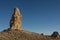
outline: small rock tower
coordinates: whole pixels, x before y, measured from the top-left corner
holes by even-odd
[[[18,8],[14,8],[14,12],[10,21],[10,30],[22,30],[21,26],[22,22],[21,20],[22,16]]]

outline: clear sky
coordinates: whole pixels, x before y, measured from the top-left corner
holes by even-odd
[[[34,32],[48,34],[50,34],[54,31],[58,31],[60,34],[60,0],[0,0],[0,31],[1,31],[10,27],[9,24],[9,22],[13,13],[14,8],[17,7],[20,9],[22,16],[22,25],[23,29],[28,30]]]

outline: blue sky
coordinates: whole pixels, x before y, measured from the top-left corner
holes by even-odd
[[[14,8],[17,7],[20,9],[22,16],[22,25],[23,29],[28,30],[32,32],[42,33],[46,34],[50,34],[55,31],[58,31],[60,34],[60,0],[0,0],[0,31],[1,31],[10,27],[9,24],[9,22],[13,13]]]

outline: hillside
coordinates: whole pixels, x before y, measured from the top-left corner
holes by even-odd
[[[12,30],[14,31],[4,31],[0,32],[0,40],[60,40],[60,37],[55,38],[50,36],[45,36],[37,33],[25,31],[26,30],[20,30],[22,31],[16,30]]]

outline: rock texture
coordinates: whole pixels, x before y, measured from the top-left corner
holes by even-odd
[[[21,20],[22,16],[18,8],[14,8],[14,12],[10,21],[10,30],[22,30],[21,26],[22,22]]]

